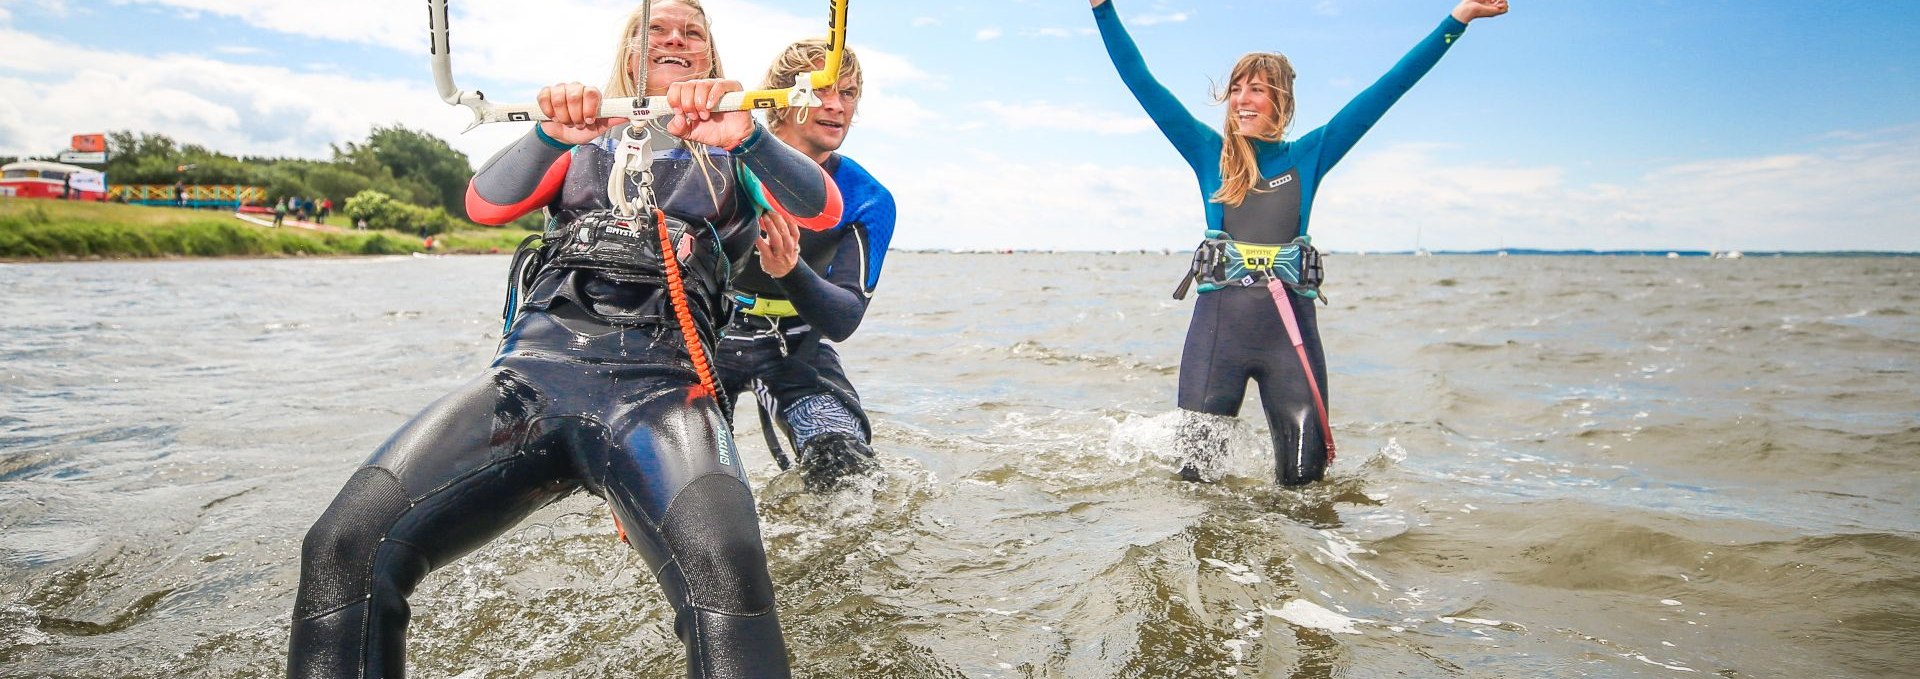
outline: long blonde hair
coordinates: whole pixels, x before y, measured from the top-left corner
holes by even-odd
[[[792,86],[797,77],[815,70],[815,63],[824,63],[828,53],[828,43],[825,39],[811,38],[798,41],[788,46],[770,67],[761,85],[762,89],[785,89]],[[842,58],[834,87],[839,80],[851,77],[854,81],[856,92],[864,92],[863,74],[856,54],[849,46],[842,51]],[[767,127],[776,131],[785,126],[793,116],[793,108],[779,108],[766,110]]]
[[[603,91],[606,97],[630,97],[644,94],[643,84],[636,82],[634,75],[628,65],[633,55],[632,40],[636,37],[635,30],[647,28],[639,26],[645,13],[644,5],[631,12],[622,28],[611,75]],[[713,37],[711,22],[699,0],[666,0],[684,5],[698,13],[706,29],[710,66],[709,72],[703,78],[724,78],[724,72]],[[647,32],[643,29],[637,37],[641,39],[647,39]]]
[[[641,29],[638,39],[648,39],[647,27],[639,26],[645,15],[645,4],[631,12],[623,26],[612,73],[603,93],[608,98],[628,97],[644,95],[644,84],[637,82],[632,71],[627,67],[633,56],[633,41],[636,29]],[[699,0],[666,0],[684,5],[698,13],[706,32],[710,69],[704,78],[724,78],[724,71],[714,42],[711,22]],[[707,152],[706,145],[683,140],[698,167],[717,208],[721,203],[714,177],[718,172]],[[633,124],[648,125],[648,121],[637,121]]]
[[[1242,56],[1231,71],[1226,91],[1216,89],[1214,96],[1216,103],[1227,103],[1233,83],[1240,83],[1255,75],[1263,76],[1269,85],[1275,119],[1270,119],[1272,132],[1251,137],[1268,142],[1279,142],[1293,119],[1295,108],[1294,92],[1295,71],[1284,55],[1267,52],[1253,52]],[[1214,202],[1236,207],[1244,201],[1248,192],[1253,191],[1260,178],[1258,159],[1248,135],[1241,133],[1234,110],[1229,105],[1223,126],[1224,142],[1220,162],[1221,186],[1209,199]]]

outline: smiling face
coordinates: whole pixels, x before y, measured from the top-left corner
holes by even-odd
[[[1264,74],[1252,73],[1231,83],[1226,101],[1229,108],[1229,118],[1235,122],[1235,133],[1255,137],[1270,137],[1277,131],[1279,122],[1277,115],[1278,104],[1275,89]]]
[[[640,70],[641,39],[647,40],[647,82],[644,93],[651,96],[664,94],[671,83],[718,76],[707,20],[702,9],[684,2],[674,1],[656,4],[652,9],[650,25],[644,28],[636,26],[628,38],[626,53],[626,67],[630,77],[637,79]]]
[[[1228,134],[1278,142],[1291,120],[1294,111],[1293,88],[1295,73],[1285,57],[1276,53],[1255,52],[1243,56],[1231,71],[1227,92],[1215,94],[1227,108],[1225,129]]]
[[[777,133],[780,138],[796,149],[818,161],[824,160],[827,155],[839,149],[844,143],[857,109],[861,92],[854,76],[843,77],[830,88],[815,91],[823,105],[808,112],[805,122],[785,124]],[[815,62],[814,67],[821,68],[821,62]]]
[[[859,102],[864,90],[864,78],[858,57],[852,49],[842,47],[838,82],[814,91],[823,106],[810,109],[791,108],[766,111],[768,129],[784,142],[819,162],[823,162],[844,143],[854,120]],[[821,39],[805,39],[789,45],[770,67],[762,83],[763,89],[785,89],[814,71],[824,68],[829,55],[826,41]]]

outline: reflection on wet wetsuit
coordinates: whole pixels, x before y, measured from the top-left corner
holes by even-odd
[[[677,140],[657,128],[651,186],[677,245],[664,255],[652,228],[635,227],[613,216],[606,189],[613,164],[610,132],[597,143],[568,147],[535,130],[491,160],[474,179],[468,200],[477,218],[502,222],[543,205],[551,217],[536,271],[491,367],[483,375],[429,406],[387,441],[353,477],[307,536],[288,666],[293,677],[402,677],[409,595],[424,576],[501,535],[534,510],[582,488],[606,499],[634,549],[644,558],[676,611],[676,631],[687,647],[690,677],[786,677],[788,664],[751,494],[717,397],[703,391],[664,286],[667,256],[678,260],[703,342],[712,342],[712,321],[723,313],[722,292],[757,235],[756,209],[778,209],[804,221],[832,223],[839,219],[837,192],[817,165],[758,128],[732,152]],[[639,195],[630,175],[628,194]]]

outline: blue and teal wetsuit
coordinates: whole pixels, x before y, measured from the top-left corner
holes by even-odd
[[[763,412],[763,427],[777,423],[786,430],[788,442],[798,453],[809,484],[818,487],[865,467],[862,457],[870,456],[871,428],[835,348],[821,340],[844,341],[858,328],[878,282],[895,225],[895,204],[891,193],[856,161],[834,153],[822,164],[839,188],[843,202],[842,220],[831,229],[820,231],[801,230],[800,260],[790,273],[775,279],[762,269],[756,252],[735,280],[731,297],[740,308],[722,336],[716,361],[722,388],[731,394],[754,390]],[[768,445],[777,445],[769,429]]]
[[[1325,175],[1414,83],[1439,60],[1467,26],[1450,15],[1384,76],[1352,100],[1325,125],[1290,142],[1252,141],[1262,176],[1240,206],[1230,206],[1210,200],[1222,184],[1220,160],[1225,140],[1222,134],[1193,116],[1150,72],[1110,1],[1092,8],[1105,45],[1120,76],[1154,122],[1192,168],[1198,180],[1208,230],[1224,232],[1235,241],[1282,245],[1307,232],[1313,199]],[[1327,443],[1318,427],[1313,395],[1298,360],[1287,348],[1288,336],[1268,290],[1257,287],[1229,287],[1200,295],[1182,355],[1178,404],[1183,409],[1215,415],[1237,416],[1249,378],[1258,385],[1275,444],[1277,480],[1290,486],[1321,479],[1328,459]],[[1311,300],[1288,292],[1318,384],[1327,385],[1325,361]]]

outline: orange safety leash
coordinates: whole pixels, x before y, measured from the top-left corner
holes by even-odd
[[[682,273],[664,212],[656,207],[651,207],[661,244],[661,249],[670,300],[675,312],[681,332],[700,382],[699,386],[689,393],[689,401],[704,395],[712,398],[718,392],[707,354],[699,334],[684,287]]]
[[[631,544],[627,534],[617,514],[613,512],[613,508],[609,504],[608,509],[616,529],[616,536],[622,543]]]

